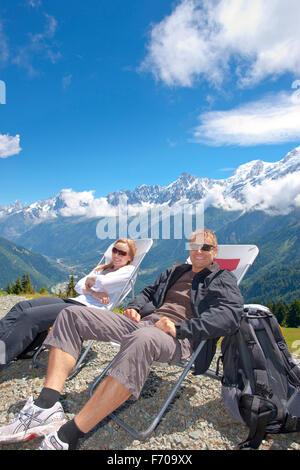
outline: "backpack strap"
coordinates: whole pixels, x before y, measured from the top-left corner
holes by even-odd
[[[250,364],[247,366],[250,372],[252,369],[254,389],[252,391],[253,394],[257,393],[259,395],[264,397],[268,397],[272,392],[270,387],[268,375],[266,371],[266,364],[262,362],[263,354],[260,354],[260,350],[259,341],[257,340],[255,331],[250,323],[247,322],[247,317],[243,320],[245,321],[241,322],[240,331],[244,339],[248,349],[249,353],[249,359]],[[245,356],[245,353],[242,355]]]
[[[266,432],[266,428],[268,424],[272,419],[276,413],[276,409],[275,405],[260,397],[256,395],[245,395],[241,399],[241,405],[245,407],[248,411],[247,423],[249,428],[249,434],[246,440],[239,444],[239,449],[243,449],[247,448],[258,449],[261,443],[265,436]],[[250,409],[250,415],[248,414]]]
[[[269,339],[270,343],[274,346],[272,348],[275,355],[274,361],[275,359],[278,363],[278,366],[281,365],[282,370],[286,371],[286,369],[284,361],[278,345],[276,335],[275,336],[273,330],[270,326],[269,320],[274,319],[272,315],[267,317],[261,317],[260,321],[264,327],[264,331]],[[286,411],[285,407],[279,398],[275,400],[277,408],[277,420],[285,420]],[[282,392],[287,394],[285,379],[282,384],[283,389]],[[276,388],[273,382],[274,389],[269,388],[271,394],[270,399],[274,392],[276,396]],[[264,373],[267,377],[267,383],[269,383],[268,373],[267,372],[267,364],[266,362]],[[259,385],[258,394],[261,395],[259,392],[260,387]],[[262,395],[267,397],[269,395],[264,395],[262,392]],[[278,328],[277,330],[277,338],[278,336]],[[275,325],[273,325],[274,330],[275,329]],[[273,343],[275,338],[275,344]],[[283,339],[281,335],[281,340]]]
[[[282,354],[285,361],[285,365],[287,366],[287,371],[289,374],[291,379],[293,379],[295,386],[300,386],[300,372],[299,368],[293,359],[287,346],[276,319],[275,319],[273,315],[270,319],[270,327],[273,334],[278,347]]]
[[[292,416],[288,414],[286,421],[283,427],[284,432],[288,432],[286,433],[293,432],[299,432],[300,430],[300,417],[298,417]]]
[[[260,445],[266,433],[266,429],[269,423],[277,416],[278,410],[277,405],[269,400],[272,396],[272,390],[270,384],[263,352],[255,331],[248,315],[245,315],[240,327],[240,333],[247,347],[248,353],[242,351],[240,346],[241,359],[247,355],[248,361],[247,369],[253,374],[253,379],[252,394],[243,394],[240,399],[239,406],[240,413],[243,419],[249,428],[249,434],[246,440],[239,445],[240,449],[250,448],[257,449]]]

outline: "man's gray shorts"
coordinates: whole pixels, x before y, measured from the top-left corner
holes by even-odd
[[[121,314],[103,309],[75,305],[66,308],[61,311],[43,345],[56,347],[70,354],[77,360],[81,351],[83,341],[92,339],[107,342],[112,341],[120,344],[120,349],[114,362],[107,374],[113,377],[126,387],[131,393],[133,399],[137,399],[147,378],[153,361],[175,363],[188,358],[193,353],[189,339],[177,340],[153,325],[162,317],[153,313],[137,323]]]

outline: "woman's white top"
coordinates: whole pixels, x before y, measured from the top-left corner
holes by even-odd
[[[103,270],[97,271],[93,270],[89,275],[84,277],[77,282],[75,289],[79,295],[73,299],[85,305],[101,308],[110,309],[117,298],[130,278],[135,268],[133,265],[127,265],[117,270],[105,273],[103,273]],[[105,305],[96,300],[93,296],[84,294],[83,295],[82,290],[85,286],[86,279],[90,276],[97,276],[96,281],[92,288],[97,292],[106,292],[110,299],[110,303]]]

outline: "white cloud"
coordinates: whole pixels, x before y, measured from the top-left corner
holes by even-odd
[[[30,41],[26,44],[22,45],[14,56],[12,62],[26,69],[31,76],[37,75],[37,71],[33,65],[34,59],[37,56],[43,57],[49,60],[54,64],[60,59],[61,53],[56,50],[56,45],[54,41],[54,37],[57,29],[57,20],[53,16],[46,13],[42,13],[46,19],[44,30],[40,33],[33,34],[29,33]]]
[[[110,205],[104,197],[100,198],[94,198],[94,191],[88,191],[76,192],[71,189],[63,189],[60,193],[60,198],[66,206],[60,209],[60,215],[66,217],[77,216],[90,217],[105,216],[103,215],[110,216],[108,215],[115,216],[116,214],[116,209]]]
[[[173,140],[169,138],[166,139],[167,144],[171,147],[175,147],[177,145],[176,141]]]
[[[224,167],[226,168],[221,168],[217,171],[226,172],[231,172],[235,171],[235,168],[233,167]]]
[[[70,75],[63,76],[62,80],[62,84],[64,90],[65,89],[69,87],[71,83],[72,79],[72,74],[68,74]]]
[[[292,88],[295,89],[299,87],[300,87],[300,80],[295,80],[292,84]]]
[[[212,190],[208,192],[204,199],[204,203],[205,207],[213,206],[227,210],[239,210],[243,211],[256,210],[261,210],[273,214],[287,214],[292,210],[300,206],[300,171],[288,174],[279,179],[264,179],[263,184],[252,185],[248,182],[240,191],[241,202],[228,195],[223,192],[222,186],[214,186]]]
[[[8,59],[9,55],[9,50],[8,41],[6,36],[3,30],[3,25],[1,21],[0,22],[0,65],[5,65]]]
[[[7,134],[0,134],[0,158],[6,158],[10,156],[18,154],[22,149],[21,150],[20,143],[20,136],[18,135],[14,136],[10,136]]]
[[[71,189],[64,189],[59,193],[59,197],[63,204],[63,207],[59,211],[60,215],[66,217],[78,216],[87,217],[117,217],[120,215],[119,211],[127,211],[128,216],[134,216],[145,212],[153,206],[147,203],[141,204],[135,204],[127,205],[126,200],[123,200],[122,204],[116,206],[112,205],[108,202],[106,197],[95,198],[93,190],[78,192],[74,191]]]
[[[240,202],[233,198],[227,195],[224,195],[222,186],[218,185],[214,185],[213,190],[209,191],[205,197],[203,202],[205,207],[213,206],[216,207],[231,211],[232,210],[244,210],[244,205]]]
[[[200,124],[194,130],[194,137],[195,141],[213,145],[236,145],[245,146],[263,144],[276,144],[286,142],[300,140],[300,89],[292,92],[281,92],[277,94],[270,95],[264,99],[242,105],[230,110],[224,111],[212,111],[204,113],[199,116]]]
[[[300,0],[182,0],[176,7],[171,14],[152,27],[147,55],[141,67],[144,70],[150,70],[156,78],[171,86],[192,86],[197,79],[204,79],[213,84],[220,86],[232,64],[240,86],[252,85],[269,76],[277,76],[287,72],[300,74],[300,37],[299,33],[300,15]]]
[[[41,0],[28,0],[28,5],[34,8],[37,7],[39,7],[41,4]]]
[[[145,70],[151,70],[157,79],[160,79],[168,85],[174,85],[191,86],[196,76],[201,75],[211,75],[211,79],[219,80],[217,67],[212,67],[216,60],[216,55],[210,47],[209,42],[204,38],[205,25],[202,21],[202,16],[196,6],[196,2],[192,0],[184,0],[175,10],[171,15],[167,17],[160,23],[154,26],[151,32],[150,44],[148,46],[148,54],[141,68]],[[213,77],[215,71],[217,76]]]
[[[300,207],[300,172],[298,171],[275,180],[265,180],[262,185],[253,186],[247,185],[242,191],[244,195],[246,203],[245,206],[252,209],[258,209],[273,213],[286,214],[293,208]]]

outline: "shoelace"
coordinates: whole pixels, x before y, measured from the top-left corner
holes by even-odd
[[[34,412],[34,410],[31,411],[29,407],[20,411],[19,418],[18,418],[20,422],[20,426],[24,426],[24,430],[30,429],[29,428],[33,420],[37,421],[37,423],[41,424],[43,420],[39,419],[38,420],[38,416],[41,412],[42,411],[38,411]],[[15,429],[19,429],[19,427]]]

